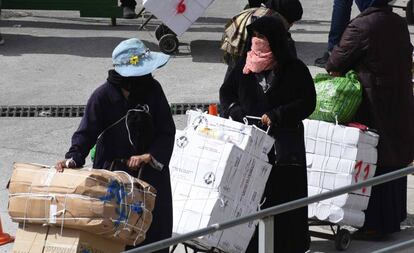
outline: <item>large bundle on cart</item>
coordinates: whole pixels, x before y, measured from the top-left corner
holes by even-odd
[[[175,144],[170,166],[174,208],[174,224],[173,229],[174,233],[181,234],[189,232],[215,224],[253,213],[258,209],[270,171],[272,166],[268,163],[266,154],[270,151],[274,141],[266,132],[254,126],[240,123],[226,119],[194,111],[189,111],[187,128],[183,131],[177,131]],[[217,248],[227,252],[244,252],[254,232],[256,223],[249,223],[199,238],[196,243],[209,247]]]
[[[328,191],[360,182],[368,179],[374,176],[376,168],[377,156],[377,151],[376,146],[380,137],[375,133],[370,131],[364,131],[355,127],[350,127],[322,121],[312,120],[304,120],[305,132],[305,142],[307,155],[308,183],[308,191],[309,195],[313,195]],[[367,208],[371,190],[371,187],[366,187],[354,192],[342,195],[313,204],[309,206],[309,217],[316,217],[320,220],[326,220],[335,223],[357,227],[361,227],[364,223],[365,218],[363,210]]]
[[[374,176],[376,168],[377,156],[377,151],[376,147],[380,137],[375,133],[358,124],[352,124],[356,127],[352,127],[316,120],[304,120],[305,132],[306,155],[308,178],[308,192],[309,196],[318,194],[354,184],[368,179]],[[326,200],[311,204],[308,208],[310,221],[309,225],[330,225],[334,234],[333,236],[325,234],[319,232],[311,231],[311,235],[329,239],[334,239],[337,250],[345,250],[349,247],[351,240],[350,232],[346,229],[340,227],[343,225],[357,227],[363,226],[365,219],[365,215],[363,211],[367,209],[371,191],[371,187],[364,187],[364,188]],[[336,232],[332,227],[337,226]]]
[[[156,191],[152,186],[123,172],[113,172],[105,170],[85,169],[76,170],[67,169],[62,173],[57,173],[55,169],[40,165],[20,163],[15,163],[9,189],[9,213],[12,219],[17,222],[43,224],[78,229],[131,245],[136,245],[143,241],[152,221],[152,211],[155,203]]]

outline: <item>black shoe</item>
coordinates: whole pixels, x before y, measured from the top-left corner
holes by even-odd
[[[6,42],[5,41],[0,33],[0,45],[2,45]]]
[[[330,52],[325,52],[323,56],[319,58],[316,59],[314,63],[314,65],[322,68],[325,68],[328,60],[330,56]]]
[[[137,16],[134,9],[133,9],[129,7],[123,7],[123,18],[128,19],[133,19],[137,17]]]

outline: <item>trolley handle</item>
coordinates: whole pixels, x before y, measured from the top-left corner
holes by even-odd
[[[114,171],[115,165],[118,163],[125,166],[126,168],[127,166],[128,159],[114,159],[112,162],[110,168],[109,166],[109,171]],[[141,179],[141,174],[144,166],[142,166],[138,169],[138,173],[137,178],[140,179]]]
[[[243,118],[243,122],[247,125],[249,125],[248,119],[258,120],[262,126],[266,126],[261,122],[261,117],[247,115]],[[266,134],[268,134],[270,130],[271,126],[267,126]]]

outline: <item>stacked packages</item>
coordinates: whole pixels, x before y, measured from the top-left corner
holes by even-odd
[[[143,3],[144,7],[159,19],[166,25],[175,33],[179,36],[183,34],[204,12],[213,1],[214,0],[164,0],[161,5],[159,0],[144,0]]]
[[[305,132],[305,138],[308,178],[308,192],[309,196],[318,194],[366,180],[374,176],[376,168],[377,154],[376,148],[379,138],[378,134],[368,131],[362,131],[357,128],[344,126],[322,121],[314,120],[304,120]],[[359,227],[363,225],[365,217],[363,212],[367,207],[371,191],[371,187],[366,187],[354,192],[342,195],[309,205],[309,218],[315,217],[319,219],[350,226]]]
[[[55,169],[39,165],[15,163],[9,189],[9,214],[15,222],[54,225],[60,228],[64,227],[77,229],[131,245],[136,245],[143,241],[152,221],[152,211],[154,207],[156,190],[148,184],[130,176],[124,172],[114,172],[103,170],[86,169],[78,170],[67,169],[62,173],[57,173]]]
[[[266,162],[266,155],[272,147],[274,140],[263,131],[255,127],[195,111],[188,111],[188,127],[183,131],[177,131],[174,149],[170,164],[174,209],[174,233],[182,234],[255,212],[259,205],[272,166]],[[227,252],[245,252],[255,228],[255,224],[251,223],[238,226],[227,230],[214,233],[198,239],[199,242],[207,246],[219,248]]]

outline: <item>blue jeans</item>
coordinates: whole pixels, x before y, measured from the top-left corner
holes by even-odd
[[[338,44],[341,38],[342,34],[347,26],[350,20],[352,6],[353,0],[334,0],[333,11],[332,13],[331,24],[328,41],[328,51],[332,51],[333,47]],[[373,0],[355,0],[355,2],[361,12],[367,8]]]

